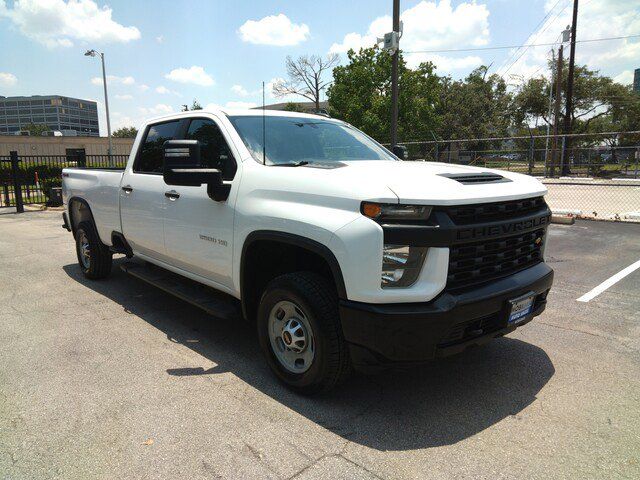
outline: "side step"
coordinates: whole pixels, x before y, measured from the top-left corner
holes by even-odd
[[[241,312],[239,301],[231,296],[162,268],[142,261],[131,260],[122,264],[120,268],[126,273],[146,282],[202,309],[213,316],[224,319],[241,319]]]

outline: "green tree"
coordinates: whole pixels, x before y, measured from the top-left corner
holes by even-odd
[[[41,136],[43,133],[48,132],[51,130],[47,125],[30,123],[25,127],[22,129],[28,131],[31,136]]]
[[[629,87],[616,83],[609,77],[601,75],[597,70],[591,70],[585,65],[575,66],[573,107],[571,113],[572,133],[590,133],[601,131],[603,127],[628,130],[638,126],[637,107],[640,100]],[[514,125],[518,127],[536,122],[539,118],[546,124],[553,125],[554,118],[548,116],[551,89],[551,103],[555,102],[556,93],[555,85],[556,79],[555,74],[551,80],[541,77],[528,80],[517,89],[514,99]],[[568,66],[566,62],[563,67],[560,105],[565,106]],[[561,108],[559,123],[561,133],[566,109]]]
[[[287,102],[283,108],[284,111],[297,112],[303,113],[307,111],[298,103],[296,102]]]
[[[452,80],[450,76],[442,79],[436,112],[440,126],[437,131],[440,138],[444,140],[507,136],[511,122],[511,96],[507,91],[507,86],[503,78],[496,74],[488,75],[488,67],[482,66],[472,71],[464,80]],[[490,147],[492,142],[464,143],[463,149],[481,149]]]
[[[187,104],[183,105],[181,111],[198,110],[202,110],[203,108],[199,102],[198,103],[197,99],[194,99],[190,108]]]
[[[362,49],[357,53],[352,50],[347,53],[349,64],[335,67],[333,71],[334,81],[327,91],[328,100],[332,116],[342,119],[352,124],[379,141],[386,143],[390,142],[391,82],[391,57],[377,47]],[[399,111],[398,132],[399,140],[404,141],[431,138],[438,125],[436,109],[440,86],[440,82],[431,63],[424,63],[414,70],[408,68],[401,54],[399,60]]]
[[[113,132],[112,136],[115,138],[135,138],[138,132],[137,128],[133,127],[121,127]]]

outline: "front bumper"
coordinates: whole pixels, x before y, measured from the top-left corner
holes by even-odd
[[[353,363],[356,368],[363,369],[389,364],[414,364],[460,352],[470,346],[482,344],[513,331],[544,311],[546,304],[546,297],[553,280],[553,270],[543,262],[530,268],[471,290],[455,294],[444,292],[432,301],[425,303],[387,304],[372,304],[341,300],[340,313],[344,336],[349,345]],[[536,295],[532,313],[516,326],[507,324],[507,301],[520,296],[533,291]]]

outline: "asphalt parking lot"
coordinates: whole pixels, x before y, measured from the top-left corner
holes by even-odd
[[[586,303],[576,301],[602,282],[640,259],[640,224],[579,221],[573,226],[552,225],[546,255],[557,276],[546,313],[507,337],[416,371],[356,377],[340,390],[320,398],[299,397],[278,384],[262,360],[251,328],[241,323],[220,321],[115,269],[106,281],[90,282],[78,270],[71,235],[60,228],[59,212],[31,212],[19,215],[0,213],[0,479],[96,478],[357,479],[490,478],[640,478],[640,268]]]

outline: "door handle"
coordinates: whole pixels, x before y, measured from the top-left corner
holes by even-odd
[[[172,201],[173,201],[177,200],[180,196],[180,194],[173,190],[169,191],[166,191],[164,195]]]
[[[134,189],[130,186],[129,185],[125,186],[122,186],[121,188],[126,194],[130,194],[133,190]]]

